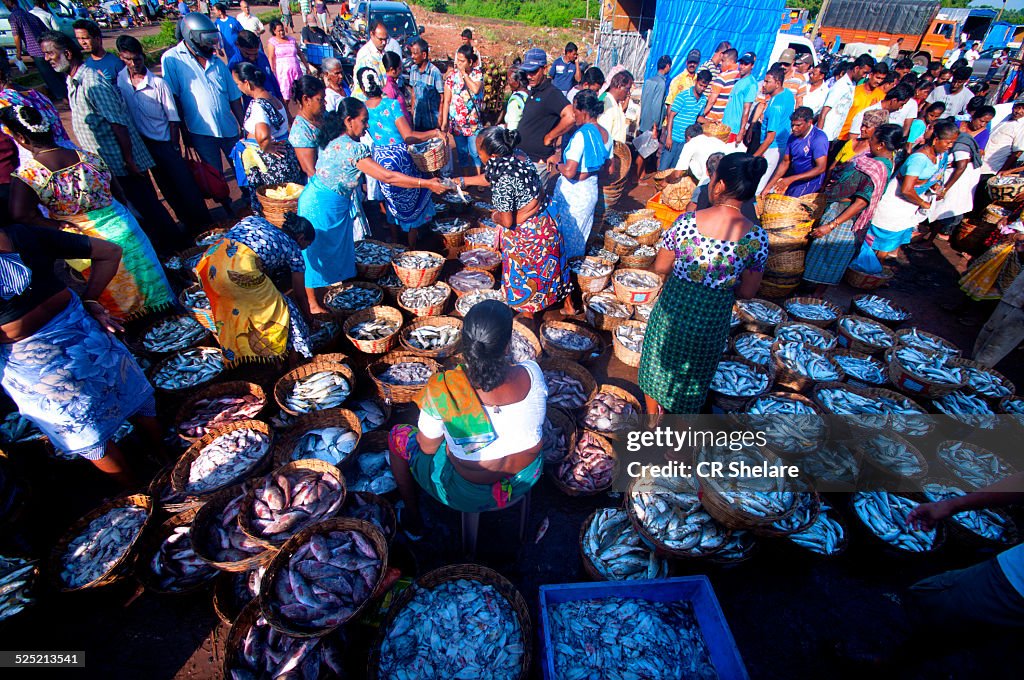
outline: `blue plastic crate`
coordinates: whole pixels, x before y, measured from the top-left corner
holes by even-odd
[[[325,45],[306,43],[306,56],[308,63],[318,67],[324,59],[336,57],[334,47],[329,45]]]
[[[550,635],[548,606],[571,601],[612,597],[639,598],[661,602],[690,601],[713,664],[721,680],[749,680],[748,674],[708,578],[701,575],[653,580],[541,585],[539,591],[544,676],[546,680],[554,680],[554,658]]]

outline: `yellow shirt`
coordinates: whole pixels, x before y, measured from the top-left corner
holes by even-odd
[[[691,74],[685,70],[671,80],[665,102],[667,107],[671,108],[676,96],[694,85],[696,78],[696,74]]]
[[[838,139],[845,141],[849,139],[852,123],[855,116],[861,111],[874,104],[879,102],[884,98],[885,94],[881,87],[874,88],[874,91],[869,92],[865,83],[855,87],[853,103],[839,135]]]

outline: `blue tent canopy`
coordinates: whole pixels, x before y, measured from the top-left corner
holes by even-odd
[[[767,61],[780,27],[779,16],[785,5],[785,0],[732,0],[725,2],[718,0],[661,0],[657,3],[646,76],[655,74],[658,57],[669,55],[673,61],[671,76],[684,70],[686,55],[693,48],[700,50],[702,62],[710,57],[715,47],[723,40],[727,40],[741,53],[752,50],[758,57],[754,71],[757,77],[763,75],[769,65]]]

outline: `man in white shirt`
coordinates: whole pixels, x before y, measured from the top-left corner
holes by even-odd
[[[820,113],[824,105],[830,89],[825,83],[826,71],[825,67],[821,65],[817,65],[808,70],[808,87],[806,93],[803,97],[802,105],[810,108],[816,117]]]
[[[966,87],[972,73],[971,69],[967,67],[960,67],[954,71],[952,81],[935,88],[927,99],[927,103],[941,102],[946,105],[945,115],[953,117],[962,115],[965,111],[968,103],[974,96],[973,92]]]
[[[959,60],[966,50],[966,43],[963,39],[960,44],[954,49],[950,53],[943,65],[947,68],[951,68],[954,63]]]
[[[618,143],[625,144],[628,130],[628,124],[626,120],[624,107],[628,102],[629,96],[634,80],[630,72],[624,70],[615,74],[612,78],[607,89],[604,103],[605,111],[598,119],[598,124],[606,129],[613,140]]]
[[[250,31],[258,36],[262,35],[264,31],[264,26],[259,18],[251,14],[248,2],[245,0],[241,0],[239,5],[240,13],[235,17],[243,28]]]
[[[985,156],[982,168],[982,175],[993,175],[1011,169],[1016,166],[1018,158],[1024,150],[1024,100],[1014,102],[1010,117],[995,125],[985,149]]]
[[[58,31],[60,30],[53,15],[50,10],[45,0],[35,0],[34,5],[28,12],[38,17],[47,28],[52,31]]]
[[[853,103],[856,83],[873,69],[874,59],[868,55],[861,55],[832,86],[822,107],[819,117],[818,126],[827,136],[830,142],[836,142],[839,136]]]
[[[687,170],[698,184],[705,182],[708,178],[707,171],[707,159],[714,153],[728,154],[730,150],[729,145],[717,138],[704,134],[702,127],[698,122],[685,129],[686,140],[676,164],[675,171],[671,177],[670,181],[678,181]]]
[[[974,42],[969,50],[967,50],[963,57],[967,61],[967,65],[973,68],[974,63],[980,56],[980,45],[978,42]]]
[[[876,110],[881,110],[886,111],[889,115],[889,123],[902,125],[902,118],[898,122],[892,119],[895,115],[899,119],[899,112],[904,105],[910,98],[912,94],[908,85],[898,85],[889,92],[882,101],[867,107],[855,115],[851,124],[851,136],[855,135],[859,136],[863,121],[864,115],[867,111]]]
[[[377,22],[370,28],[368,41],[357,51],[356,62],[353,73],[357,74],[364,68],[370,68],[378,72],[379,82],[384,83],[385,73],[382,61],[383,54],[390,38],[387,28],[382,22]],[[352,96],[362,100],[366,99],[357,77],[352,87]]]

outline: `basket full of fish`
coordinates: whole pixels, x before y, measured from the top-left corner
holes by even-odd
[[[278,466],[301,460],[315,459],[344,470],[352,461],[362,435],[361,421],[355,412],[341,408],[333,408],[313,412],[299,416],[294,421],[286,430],[277,437],[274,448],[274,463]]]
[[[273,558],[261,582],[259,601],[261,611],[273,628],[285,634],[300,637],[318,637],[356,617],[364,610],[381,584],[387,571],[388,551],[387,540],[379,528],[370,522],[348,518],[334,518],[310,526],[295,534]]]
[[[343,319],[359,311],[381,304],[383,297],[383,288],[379,285],[363,281],[355,281],[339,283],[328,286],[323,295],[323,304],[336,318]]]
[[[707,558],[724,549],[732,532],[710,515],[702,505],[696,488],[689,479],[680,477],[644,477],[636,477],[630,484],[626,497],[626,511],[631,521],[644,542],[659,554],[671,558]]]
[[[38,578],[39,570],[37,561],[13,556],[0,556],[0,622],[12,617],[35,602],[32,592]]]
[[[591,373],[576,362],[550,357],[543,359],[540,363],[548,388],[548,405],[560,407],[568,411],[576,411],[597,394],[597,384]]]
[[[281,466],[261,479],[250,484],[238,517],[238,525],[247,536],[270,547],[277,547],[302,530],[320,521],[331,518],[343,504],[346,492],[345,481],[337,467],[318,459],[301,459]]]
[[[949,471],[966,485],[969,490],[975,490],[992,484],[1016,472],[1015,468],[995,453],[979,446],[966,442],[954,440],[946,440],[937,445],[936,451],[938,457]]]
[[[786,536],[787,540],[793,544],[822,557],[829,558],[836,557],[844,553],[849,543],[848,532],[846,527],[843,523],[841,515],[828,505],[822,503],[819,507],[819,512],[811,525],[797,532],[791,533]]]
[[[242,531],[238,521],[247,492],[246,485],[239,485],[219,491],[209,497],[204,505],[196,510],[190,534],[191,546],[197,557],[221,571],[242,573],[268,563],[277,550],[248,536]]]
[[[274,384],[274,396],[279,408],[290,415],[296,416],[311,412],[340,406],[350,395],[354,387],[354,375],[351,369],[345,364],[315,359],[286,373]]]
[[[789,317],[795,321],[823,328],[831,326],[842,314],[841,308],[834,303],[823,299],[811,297],[792,297],[785,301],[783,306]]]
[[[485,300],[495,300],[507,304],[504,291],[500,289],[481,289],[466,293],[456,299],[454,307],[455,316],[464,317],[473,306]]]
[[[653,264],[657,256],[658,248],[654,245],[641,245],[628,255],[623,255],[620,259],[621,267],[634,269],[649,270]]]
[[[112,584],[128,574],[138,554],[138,543],[152,516],[153,506],[151,497],[141,494],[118,497],[103,504],[72,524],[52,549],[49,562],[51,574],[61,592],[70,592]]]
[[[630,318],[633,313],[632,305],[622,304],[612,293],[602,292],[584,296],[585,318],[590,325],[599,330],[613,331],[621,324]]]
[[[566,457],[570,451],[574,449],[578,434],[575,422],[568,412],[556,406],[548,406],[542,432],[541,451],[545,464],[551,465],[558,463]]]
[[[432,358],[442,359],[454,353],[460,344],[463,322],[457,318],[442,316],[429,316],[416,319],[400,331],[400,341],[402,346],[411,353]]]
[[[892,329],[896,328],[911,318],[910,312],[883,296],[872,294],[856,296],[852,301],[851,306],[852,313],[865,317],[883,324]]]
[[[211,304],[204,290],[200,284],[197,283],[183,289],[179,295],[179,301],[184,308],[202,325],[210,332],[214,332],[216,328],[216,323],[213,317]]]
[[[912,395],[919,395],[935,399],[959,390],[967,383],[963,370],[953,363],[953,357],[934,352],[927,352],[911,346],[901,346],[887,351],[884,357],[888,363],[890,379],[893,384],[901,390]]]
[[[224,353],[218,348],[201,346],[173,352],[150,368],[150,380],[154,387],[165,392],[174,393],[191,390],[212,381],[226,369],[227,363]]]
[[[512,331],[507,352],[513,363],[521,363],[525,361],[537,361],[542,353],[542,345],[532,330],[518,320],[513,320]]]
[[[259,603],[254,600],[243,608],[233,623],[226,640],[223,667],[223,677],[232,679],[253,678],[293,678],[297,680],[318,680],[322,678],[332,678],[345,677],[344,658],[336,646],[332,635],[313,639],[283,634],[271,626],[260,610]]]
[[[664,282],[661,276],[652,272],[638,269],[627,269],[617,269],[611,277],[615,295],[619,301],[625,304],[636,305],[652,303],[656,299],[660,292]]]
[[[476,269],[467,268],[453,274],[449,277],[447,282],[458,298],[475,291],[494,289],[495,277],[487,271]]]
[[[999,420],[987,401],[976,394],[962,390],[958,390],[933,400],[932,405],[938,412],[949,416],[956,421],[971,429],[996,429]]]
[[[393,347],[403,323],[403,317],[401,311],[392,307],[382,306],[375,306],[357,312],[346,319],[343,325],[343,332],[347,339],[360,351],[370,354],[380,354],[385,353]]]
[[[462,248],[465,243],[465,233],[470,229],[470,222],[462,218],[452,218],[448,219],[435,221],[433,225],[433,230],[437,233],[441,235],[445,248],[452,250],[456,250]]]
[[[917,328],[909,328],[896,331],[898,344],[916,349],[923,353],[933,353],[938,354],[947,359],[954,359],[960,357],[961,351],[954,345],[940,336],[923,331]]]
[[[171,473],[171,483],[174,490],[198,497],[205,497],[257,474],[269,461],[274,434],[267,424],[256,420],[242,420],[211,430],[189,447],[180,457]]]
[[[154,504],[166,513],[175,514],[201,507],[205,501],[201,498],[194,497],[182,492],[174,491],[170,481],[170,477],[174,467],[174,462],[163,468],[151,479],[146,492],[153,500]]]
[[[713,410],[728,413],[737,412],[752,398],[768,392],[772,382],[772,377],[767,367],[759,365],[743,357],[726,355],[719,362],[709,387]]]
[[[896,335],[891,329],[879,322],[868,318],[852,315],[841,317],[836,328],[839,347],[874,356],[879,355],[896,345]]]
[[[640,245],[638,240],[622,231],[617,231],[613,229],[605,232],[603,241],[604,249],[619,256],[628,255],[637,249]]]
[[[136,576],[149,591],[168,594],[188,592],[202,587],[214,579],[220,571],[196,554],[191,541],[192,524],[197,511],[193,509],[173,516],[141,541]]]
[[[788,314],[778,305],[767,300],[755,298],[747,300],[738,300],[735,304],[735,309],[739,319],[739,325],[743,330],[756,332],[774,336],[775,330],[778,325],[788,320]]]
[[[832,351],[832,359],[844,377],[846,382],[852,385],[866,387],[881,387],[887,385],[889,381],[887,364],[880,359],[871,355],[840,347]]]
[[[770,530],[773,525],[796,512],[798,495],[794,489],[794,482],[782,473],[784,465],[776,455],[766,450],[750,446],[736,452],[723,447],[705,447],[698,454],[698,462],[722,462],[726,471],[733,465],[743,465],[750,469],[750,474],[732,474],[720,477],[700,477],[701,503],[710,515],[728,528],[758,532],[762,529]],[[763,476],[755,471],[764,471]]]
[[[785,537],[809,529],[815,522],[820,512],[821,500],[817,492],[808,485],[803,485],[804,490],[797,491],[795,495],[794,511],[790,514],[768,526],[760,526],[755,535],[774,538]],[[802,483],[798,482],[795,486],[800,487]]]
[[[367,367],[367,371],[377,390],[380,397],[389,403],[407,403],[413,401],[432,376],[442,368],[434,359],[403,351],[394,351],[373,362]]]
[[[402,289],[398,296],[398,306],[415,317],[429,317],[443,314],[445,306],[451,294],[451,288],[445,283],[440,281],[433,284],[420,287]]]
[[[601,386],[597,394],[585,404],[580,415],[580,424],[586,429],[612,439],[621,438],[623,432],[639,427],[642,410],[639,400],[629,392],[614,385],[607,384]]]
[[[603,346],[600,336],[590,328],[581,324],[567,321],[546,321],[540,326],[539,339],[544,350],[549,356],[581,362]]]
[[[502,263],[502,255],[495,249],[484,246],[474,246],[464,249],[459,255],[459,260],[467,270],[483,271],[494,275],[501,271]]]
[[[493,570],[474,564],[443,566],[422,576],[394,599],[386,614],[368,662],[368,679],[375,680],[401,677],[410,680],[431,680],[435,678],[486,678],[490,680],[524,680],[530,673],[533,632],[528,606],[520,593],[503,577]]]
[[[138,343],[144,351],[155,357],[201,345],[213,341],[209,331],[190,314],[179,314],[165,317],[148,325],[139,335]]]
[[[828,331],[816,326],[800,322],[788,321],[778,325],[774,336],[776,340],[782,340],[788,342],[796,342],[819,349],[828,350],[835,348],[837,343],[834,335]]]
[[[580,552],[583,566],[589,577],[597,581],[606,580],[610,581],[661,578],[668,577],[669,562],[657,554],[643,542],[626,511],[618,508],[602,508],[594,511],[582,525],[579,537]]]
[[[414,251],[410,250],[396,255],[391,262],[396,274],[404,286],[408,288],[431,286],[437,281],[445,260],[440,254],[427,251]]]
[[[476,227],[468,229],[465,233],[464,241],[467,246],[485,246],[494,249],[499,249],[498,230],[496,226],[488,226],[484,225],[491,220],[480,220],[480,223],[485,226]]]
[[[394,508],[390,502],[382,496],[369,491],[355,491],[346,494],[346,501],[336,516],[366,521],[380,529],[389,544],[394,538],[397,533],[397,518]]]
[[[582,496],[599,494],[610,488],[616,475],[618,464],[617,454],[608,439],[589,431],[585,431],[577,437],[574,447],[557,465],[550,469],[550,476],[556,487],[564,493],[571,496]]]
[[[771,354],[772,346],[775,340],[772,336],[754,332],[744,332],[735,336],[730,340],[732,353],[743,357],[759,365],[768,366],[772,363]]]
[[[903,436],[923,436],[933,428],[933,420],[922,407],[903,395],[893,391],[880,388],[867,388],[837,382],[817,384],[812,391],[812,398],[826,413],[845,417],[848,422],[857,428],[872,431],[890,428]]]
[[[855,492],[850,499],[854,513],[867,533],[882,543],[894,554],[905,555],[930,553],[939,548],[944,540],[944,529],[942,523],[929,531],[912,527],[908,521],[909,514],[919,504],[908,497],[884,491]]]
[[[1000,400],[998,406],[998,412],[1004,414],[1011,416],[1021,427],[1024,427],[1024,399],[1016,396],[1011,396]]]
[[[862,457],[862,461],[875,470],[876,474],[884,481],[920,480],[926,476],[928,471],[928,462],[917,448],[901,437],[891,432],[880,432],[869,436],[857,438],[853,445]]]
[[[588,256],[583,258],[570,261],[569,266],[571,270],[575,275],[579,286],[583,294],[602,292],[607,287],[615,265],[595,256]]]
[[[379,278],[388,270],[394,255],[394,251],[390,245],[380,241],[369,239],[356,241],[354,251],[357,276],[362,279],[375,280]]]
[[[627,320],[618,325],[612,333],[613,347],[614,356],[625,365],[635,368],[639,366],[642,355],[643,341],[647,325],[647,321]]]
[[[210,385],[189,397],[179,408],[175,419],[177,435],[185,441],[193,442],[210,430],[235,421],[257,418],[266,405],[267,400],[263,389],[258,384],[244,381],[231,381]]]
[[[980,363],[965,359],[959,359],[951,362],[961,369],[966,380],[963,390],[970,394],[974,394],[986,400],[993,407],[997,406],[1002,399],[1012,396],[1016,391],[1015,385],[1001,373]]]
[[[782,392],[772,392],[751,399],[745,407],[742,422],[754,431],[763,433],[769,449],[786,458],[800,458],[818,449],[828,437],[828,426],[819,408],[809,399],[801,395]]]
[[[800,342],[777,339],[772,347],[772,356],[776,386],[785,388],[799,393],[810,389],[816,382],[838,382],[843,377],[831,357],[832,352]]]
[[[946,523],[951,538],[958,539],[971,547],[990,548],[1004,548],[1019,542],[1020,536],[1014,521],[1006,512],[992,508],[962,511],[951,515]],[[928,502],[941,502],[963,496],[967,493],[953,482],[941,479],[925,479],[922,484],[922,492]]]

